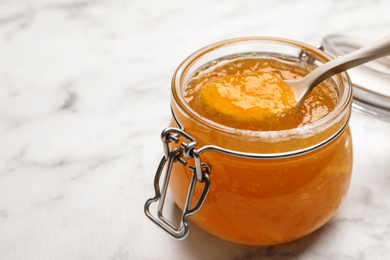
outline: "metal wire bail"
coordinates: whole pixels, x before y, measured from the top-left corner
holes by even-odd
[[[147,201],[145,204],[144,210],[147,217],[172,236],[178,239],[183,239],[187,236],[189,231],[188,227],[187,218],[192,215],[198,212],[202,206],[207,196],[210,186],[210,182],[209,175],[211,171],[209,164],[201,163],[200,156],[196,149],[197,141],[182,130],[174,127],[170,127],[163,130],[161,135],[161,139],[163,143],[164,151],[164,155],[161,160],[156,173],[154,181],[155,196]],[[181,217],[180,226],[177,227],[170,221],[163,216],[163,210],[173,163],[177,162],[181,163],[184,167],[187,163],[183,156],[187,159],[194,159],[195,164],[188,167],[193,172],[189,187],[185,204]],[[198,181],[204,184],[204,189],[197,203],[194,208],[190,209],[195,188]],[[184,142],[170,150],[169,147],[169,143],[173,142],[177,144],[180,136],[190,142],[188,144]],[[150,208],[151,204],[158,202],[157,211],[157,217],[150,213]],[[160,182],[161,178],[164,178],[160,189]]]

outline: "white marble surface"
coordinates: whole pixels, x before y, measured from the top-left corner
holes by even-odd
[[[191,224],[190,236],[185,241],[176,241],[160,230],[144,216],[143,207],[145,200],[153,195],[152,180],[163,149],[158,137],[170,118],[169,102],[170,78],[181,61],[194,51],[210,43],[234,37],[253,35],[279,36],[316,44],[328,33],[343,33],[375,40],[390,32],[390,2],[386,0],[371,1],[367,0],[323,1],[301,0],[247,1],[111,0],[0,0],[0,259],[321,259],[390,259],[390,123],[366,117],[354,112],[351,122],[355,156],[353,178],[348,196],[332,221],[319,231],[301,240],[280,246],[258,247],[232,244],[211,236]]]

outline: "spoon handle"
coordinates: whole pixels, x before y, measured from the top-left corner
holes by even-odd
[[[390,55],[390,35],[389,35],[375,42],[357,50],[330,61],[315,69],[310,75],[314,81],[309,84],[313,87],[315,86],[324,80],[336,74],[370,61],[384,56]]]

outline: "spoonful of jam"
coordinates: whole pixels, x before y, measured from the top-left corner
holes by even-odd
[[[203,106],[214,111],[214,114],[219,114],[233,119],[245,116],[246,120],[260,119],[272,114],[276,114],[292,106],[296,103],[293,90],[290,86],[281,79],[270,73],[263,72],[259,72],[255,74],[245,75],[231,75],[215,79],[210,81],[203,86],[201,90],[199,99]]]

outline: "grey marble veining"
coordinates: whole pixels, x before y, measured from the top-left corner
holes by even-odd
[[[170,79],[176,67],[191,53],[208,44],[229,38],[253,35],[278,36],[302,41],[315,45],[326,35],[332,33],[343,33],[374,40],[390,33],[390,2],[383,0],[312,1],[308,0],[243,1],[109,0],[2,0],[0,6],[0,259],[321,259],[390,259],[390,124],[354,112],[350,123],[354,142],[354,171],[349,193],[335,217],[325,226],[311,235],[300,240],[279,246],[259,247],[233,244],[211,236],[192,224],[189,237],[183,241],[173,240],[144,217],[143,208],[145,200],[153,195],[152,180],[163,150],[158,136],[170,119],[169,101]],[[173,206],[172,214],[179,213]]]

